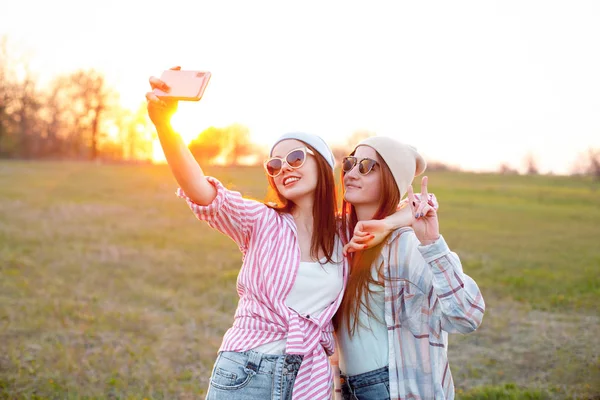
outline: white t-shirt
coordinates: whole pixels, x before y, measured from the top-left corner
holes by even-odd
[[[385,321],[385,294],[384,287],[370,283],[370,290],[373,291],[369,301],[369,305],[377,319],[372,318],[361,308],[359,312],[359,324],[351,337],[344,323],[336,333],[339,350],[339,365],[340,371],[347,375],[356,375],[375,370],[387,366],[389,362],[388,355],[388,333]],[[379,279],[376,268],[372,268],[372,276],[375,281]]]
[[[335,301],[343,286],[343,263],[331,263],[321,264],[318,262],[300,262],[296,279],[292,288],[285,301],[285,304],[302,316],[312,316],[316,317],[322,313],[331,303]],[[272,342],[255,348],[252,350],[266,354],[284,354],[286,345],[286,338],[278,341]]]

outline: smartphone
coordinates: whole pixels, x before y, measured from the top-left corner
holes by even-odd
[[[160,98],[184,101],[200,101],[211,77],[211,73],[207,71],[177,70],[164,70],[160,78],[170,87],[170,92],[165,92],[159,89],[154,89],[154,93]]]

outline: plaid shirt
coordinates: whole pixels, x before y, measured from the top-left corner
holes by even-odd
[[[484,300],[475,281],[463,273],[459,257],[450,250],[442,236],[432,245],[422,246],[411,228],[401,228],[391,234],[375,264],[383,269],[385,276],[385,320],[388,331],[390,395],[391,399],[408,399],[421,400],[454,398],[454,386],[447,355],[447,333],[468,333],[474,331],[481,323],[485,308]],[[335,374],[336,398],[340,398],[339,369],[333,361]]]

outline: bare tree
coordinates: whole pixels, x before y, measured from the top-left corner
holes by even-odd
[[[117,92],[108,86],[103,75],[95,70],[82,70],[69,74],[56,77],[44,91],[40,91],[24,57],[16,58],[12,56],[13,50],[9,51],[8,41],[7,37],[0,37],[0,156],[39,157],[71,157],[96,159],[105,133],[109,127],[116,124],[119,107],[117,101]],[[129,126],[121,130],[129,133],[120,141],[129,143],[130,156],[135,148],[151,154],[151,132],[138,112],[127,118]],[[122,158],[124,143],[111,143],[110,153],[113,158],[120,152]],[[144,135],[148,136],[147,140],[140,139]],[[142,141],[147,148],[143,149]]]
[[[60,77],[53,80],[43,95],[43,99],[39,115],[42,125],[43,149],[41,154],[45,157],[61,157],[65,156],[65,145],[68,138],[70,128],[68,125],[68,108],[69,104],[68,97],[68,82],[64,77]]]
[[[595,177],[598,180],[600,180],[600,149],[590,148],[587,151],[579,153],[572,166],[571,167],[571,175],[587,175]]]
[[[499,173],[503,175],[517,175],[518,173],[519,172],[515,169],[511,167],[506,163],[502,163],[499,167]]]
[[[132,116],[125,128],[125,135],[123,139],[126,149],[125,156],[132,160],[148,160],[152,158],[152,142],[154,131],[149,120],[147,112],[147,106],[144,101],[132,115]]]
[[[600,150],[594,150],[590,149],[589,153],[590,163],[590,171],[596,178],[600,180]]]
[[[79,71],[72,75],[73,82],[77,85],[79,90],[78,94],[83,106],[84,120],[87,125],[81,128],[88,130],[89,134],[90,152],[90,159],[95,160],[98,154],[98,145],[100,133],[100,125],[103,114],[107,112],[111,102],[114,98],[115,94],[107,88],[104,76],[98,72],[93,70],[87,71]]]
[[[42,147],[38,121],[40,105],[37,95],[36,84],[28,70],[24,79],[16,88],[15,110],[13,114],[17,124],[19,140],[19,156],[27,158],[35,157],[39,155]]]
[[[100,144],[99,153],[100,158],[106,158],[111,159],[122,158],[129,161],[149,161],[152,157],[152,143],[154,132],[147,116],[147,106],[145,102],[140,105],[136,111],[132,111],[128,109],[114,108],[105,114],[104,121],[104,125],[110,133]]]
[[[67,76],[57,78],[57,87],[61,87],[59,103],[68,104],[68,109],[65,110],[65,123],[69,129],[68,137],[69,153],[77,157],[86,156],[93,160],[97,159],[99,142],[101,138],[101,131],[103,119],[110,109],[115,106],[117,95],[112,89],[107,86],[103,75],[95,70],[79,70]]]
[[[226,128],[227,135],[229,144],[229,148],[227,153],[228,163],[230,165],[237,165],[242,158],[251,154],[253,148],[250,136],[250,133],[248,128],[240,124],[234,124],[227,127]]]
[[[15,78],[11,69],[11,61],[9,57],[8,46],[8,38],[5,36],[0,37],[0,156],[7,156],[11,151],[10,139],[9,137],[12,126],[12,119],[11,110],[15,98],[14,89],[14,84]]]
[[[20,51],[18,56],[14,56],[13,48],[9,51],[9,39],[5,36],[0,39],[0,155],[8,156],[33,157],[37,155],[40,149],[40,140],[38,111],[40,107],[35,79],[28,66],[28,59]]]
[[[538,163],[533,153],[528,153],[525,158],[524,162],[525,166],[526,174],[531,175],[535,175],[539,174]]]

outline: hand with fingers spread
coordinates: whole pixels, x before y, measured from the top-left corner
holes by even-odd
[[[147,107],[149,116],[155,126],[157,127],[166,125],[170,123],[170,119],[177,110],[178,102],[174,100],[162,100],[154,93],[154,89],[159,89],[167,93],[170,89],[168,85],[157,77],[151,76],[149,81],[152,91],[146,93]],[[179,70],[182,68],[178,66],[170,68],[172,70]]]
[[[428,176],[423,176],[421,183],[421,194],[420,198],[424,201],[419,201],[416,197],[411,186],[408,187],[408,194],[409,206],[412,212],[414,219],[411,225],[417,237],[422,245],[427,245],[436,241],[440,237],[439,229],[439,225],[436,207],[423,199],[429,199],[429,195],[427,190]]]

